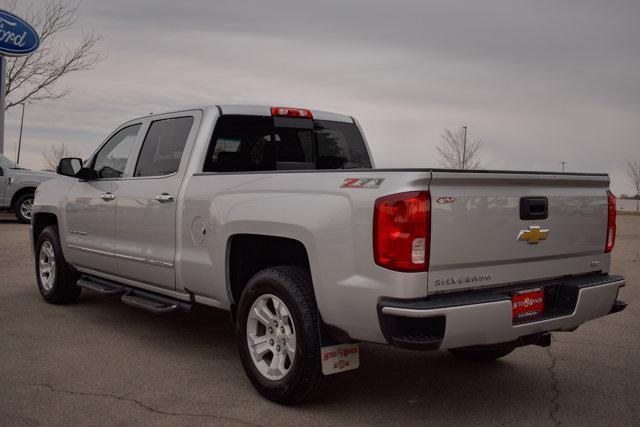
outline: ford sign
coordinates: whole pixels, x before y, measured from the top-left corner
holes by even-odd
[[[8,12],[0,10],[0,54],[12,56],[19,56],[28,54],[35,51],[39,45],[39,37],[34,29],[20,18]]]

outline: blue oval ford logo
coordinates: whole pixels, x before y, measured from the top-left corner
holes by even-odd
[[[36,31],[28,24],[18,17],[5,11],[0,10],[0,54],[18,56],[28,54],[36,50],[39,45],[39,37]]]

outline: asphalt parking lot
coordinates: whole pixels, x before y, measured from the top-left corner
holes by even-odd
[[[36,289],[32,255],[27,242],[27,228],[8,215],[0,215],[0,425],[152,424],[156,425],[197,424],[256,424],[260,425],[303,424],[520,424],[531,425],[564,424],[637,424],[640,413],[640,216],[618,216],[618,237],[614,257],[614,271],[627,277],[628,283],[620,297],[631,304],[624,312],[588,323],[572,333],[556,333],[551,348],[523,347],[497,363],[477,364],[457,360],[445,352],[425,353],[403,351],[383,346],[362,344],[361,369],[337,376],[327,397],[320,401],[294,408],[276,405],[259,397],[242,371],[227,313],[204,308],[191,315],[179,314],[161,317],[121,304],[119,300],[84,291],[76,305],[56,306],[45,304]]]

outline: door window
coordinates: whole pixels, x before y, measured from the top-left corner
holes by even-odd
[[[97,173],[98,177],[102,179],[118,178],[122,177],[134,143],[142,124],[136,124],[120,130],[107,141],[97,154],[94,161],[93,168]]]
[[[166,119],[153,121],[146,136],[139,156],[134,175],[136,177],[162,176],[171,174],[178,171],[183,152],[194,121],[192,116]]]

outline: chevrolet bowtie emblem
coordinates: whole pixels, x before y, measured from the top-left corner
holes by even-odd
[[[526,241],[530,244],[537,244],[541,240],[546,240],[549,230],[541,230],[539,226],[529,226],[529,230],[521,230],[518,235],[517,240],[522,241]]]

